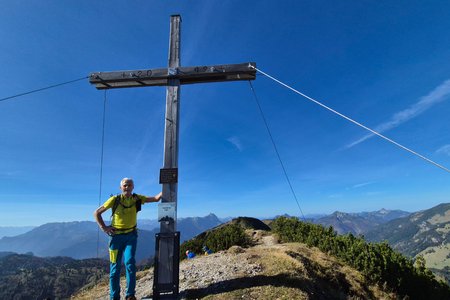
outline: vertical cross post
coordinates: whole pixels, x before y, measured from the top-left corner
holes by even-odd
[[[164,146],[164,163],[162,173],[167,171],[175,177],[168,181],[162,181],[162,203],[159,205],[167,205],[172,206],[173,212],[173,218],[169,218],[165,220],[160,220],[160,233],[157,234],[155,260],[155,269],[153,289],[153,293],[154,299],[178,299],[179,272],[178,268],[179,252],[179,232],[176,232],[177,195],[178,153],[180,94],[180,79],[176,77],[180,63],[180,28],[181,18],[179,15],[171,16],[170,31],[168,73],[168,79],[166,97],[165,131]]]
[[[177,78],[170,78],[169,76],[166,97],[165,131],[164,150],[164,169],[178,169],[178,156],[179,120],[180,98],[180,80]],[[176,75],[177,69],[180,65],[180,24],[181,20],[180,16],[172,16],[171,18],[169,52],[169,75]],[[163,202],[177,202],[177,183],[163,183]],[[176,227],[175,220],[171,226],[167,226],[161,222],[161,231],[168,229],[174,231]]]

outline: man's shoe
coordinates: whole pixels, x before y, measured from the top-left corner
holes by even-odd
[[[137,300],[135,296],[133,295],[129,296],[128,297],[127,295],[126,300]]]

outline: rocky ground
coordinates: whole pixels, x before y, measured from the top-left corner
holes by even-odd
[[[395,299],[394,295],[385,294],[376,287],[366,286],[361,274],[329,257],[323,253],[300,244],[278,244],[275,238],[260,231],[252,231],[252,236],[257,246],[245,249],[235,246],[227,250],[205,256],[198,256],[189,260],[185,260],[180,263],[180,299],[331,299]],[[152,294],[153,269],[138,273],[136,295],[137,299],[145,299]],[[107,281],[94,288],[84,291],[71,299],[109,299]],[[123,287],[126,281],[122,280]]]
[[[255,256],[238,246],[233,246],[227,251],[223,251],[209,255],[199,256],[189,260],[185,260],[180,263],[180,296],[185,299],[196,290],[209,294],[220,289],[220,286],[234,279],[244,277],[251,277],[261,273],[262,271],[260,264],[252,262]],[[147,297],[152,294],[153,273],[153,269],[139,273],[137,277],[136,297],[139,299]],[[96,291],[92,290],[84,291],[72,299],[90,299],[109,300],[107,283],[98,286]],[[258,247],[270,247],[277,243],[273,236],[262,236],[261,232],[255,232],[254,237]],[[120,286],[125,287],[125,280],[123,279]],[[124,291],[122,291],[122,298],[125,298]]]

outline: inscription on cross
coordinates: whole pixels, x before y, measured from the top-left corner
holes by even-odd
[[[179,243],[180,233],[176,231],[177,186],[178,182],[178,145],[179,127],[180,85],[187,84],[247,80],[254,80],[256,76],[256,64],[252,62],[221,65],[184,67],[180,67],[180,34],[181,16],[173,15],[170,20],[169,62],[168,68],[133,70],[105,72],[95,72],[90,74],[89,81],[98,89],[109,89],[154,86],[167,86],[166,100],[164,155],[164,164],[160,174],[160,182],[162,186],[162,204],[164,208],[159,211],[170,211],[170,217],[161,218],[160,233],[156,235],[156,245],[153,290],[153,299],[177,299],[179,294]]]
[[[180,84],[189,84],[228,81],[245,80],[251,80],[255,79],[256,67],[255,63],[244,63],[240,64],[219,65],[209,66],[181,67],[170,68],[134,70],[107,72],[98,72],[90,74],[90,83],[95,85],[97,89],[125,88],[134,87],[157,86],[167,86],[169,83],[169,79],[176,79],[180,80]]]

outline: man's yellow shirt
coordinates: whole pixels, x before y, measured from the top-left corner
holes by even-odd
[[[115,211],[111,221],[111,225],[121,233],[125,233],[130,232],[134,230],[137,224],[137,213],[136,208],[135,201],[141,201],[142,204],[145,204],[146,196],[134,194],[134,196],[126,197],[124,195],[120,195],[120,201]],[[111,196],[103,205],[104,208],[109,209],[114,206],[114,200],[117,196]]]

